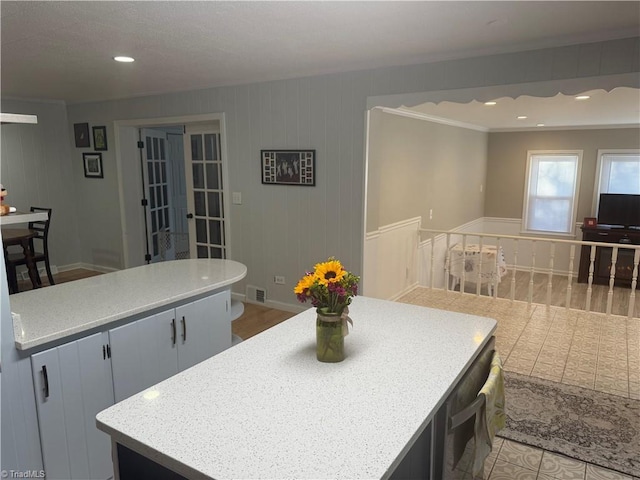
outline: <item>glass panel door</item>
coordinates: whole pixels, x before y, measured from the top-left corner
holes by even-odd
[[[185,153],[187,184],[191,189],[187,197],[189,211],[191,216],[189,222],[189,233],[191,258],[227,258],[226,229],[224,214],[223,171],[220,140],[220,132],[213,126],[208,128],[188,126],[185,138]]]
[[[149,251],[152,263],[168,259],[173,259],[175,249],[170,234],[172,221],[171,214],[171,177],[170,166],[167,161],[167,148],[166,133],[157,130],[143,129],[142,134],[144,145],[144,151],[145,165],[144,174],[147,193],[147,227],[148,233],[147,238]]]

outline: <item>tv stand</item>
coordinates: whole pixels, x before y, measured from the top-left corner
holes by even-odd
[[[622,245],[640,245],[640,231],[637,227],[599,226],[593,227],[581,227],[583,234],[583,241],[610,243],[616,243]],[[616,263],[615,282],[616,286],[630,287],[633,273],[634,250],[620,248]],[[609,247],[597,247],[594,261],[593,284],[609,284],[611,262],[613,249]],[[591,246],[583,245],[581,251],[578,278],[578,283],[588,283]]]

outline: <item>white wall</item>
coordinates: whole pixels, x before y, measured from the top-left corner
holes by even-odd
[[[82,157],[79,153],[72,155],[69,145],[69,129],[66,106],[58,102],[34,102],[2,99],[1,106],[2,111],[8,113],[28,113],[37,115],[39,124],[8,124],[0,126],[0,181],[8,191],[5,203],[15,207],[20,211],[28,211],[31,206],[52,208],[52,214],[49,245],[51,262],[55,265],[68,265],[79,261],[78,251],[80,244],[76,184],[72,179],[74,170],[83,170]]]

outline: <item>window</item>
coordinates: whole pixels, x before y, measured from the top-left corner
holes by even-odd
[[[582,156],[582,151],[528,151],[527,182],[525,190],[523,221],[523,231],[528,232],[547,232],[561,234],[572,234],[574,229],[576,213],[578,190],[578,181]]]
[[[594,202],[594,215],[598,209],[599,195],[603,193],[640,194],[640,150],[598,150],[598,165],[595,189]]]

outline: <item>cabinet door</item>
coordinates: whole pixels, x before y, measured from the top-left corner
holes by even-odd
[[[32,367],[37,400],[38,417],[45,470],[49,478],[92,479],[107,479],[113,475],[110,438],[96,428],[95,419],[97,413],[113,404],[113,396],[110,363],[106,355],[107,334],[99,333],[32,356]]]
[[[173,309],[109,330],[115,401],[118,402],[151,386],[177,373],[178,369],[177,343],[178,327]]]
[[[69,452],[67,438],[67,427],[65,423],[63,391],[60,373],[60,366],[57,347],[32,355],[31,359],[39,427],[44,467],[49,478],[72,478],[69,461]],[[82,449],[77,455],[86,457],[86,449]],[[86,471],[88,477],[88,465]]]
[[[228,290],[176,308],[176,318],[178,325],[178,365],[180,372],[230,347],[231,343],[230,294]]]
[[[105,333],[98,333],[71,343],[58,347],[65,408],[65,419],[68,431],[72,428],[81,429],[76,435],[67,435],[71,468],[71,478],[106,479],[113,476],[110,437],[97,429],[95,418],[98,413],[114,404],[110,362],[105,353],[109,335]],[[73,471],[83,467],[88,464],[88,475],[83,472],[77,474]],[[86,459],[77,453],[86,448]],[[68,400],[76,404],[68,405]],[[81,400],[78,405],[78,392]]]

